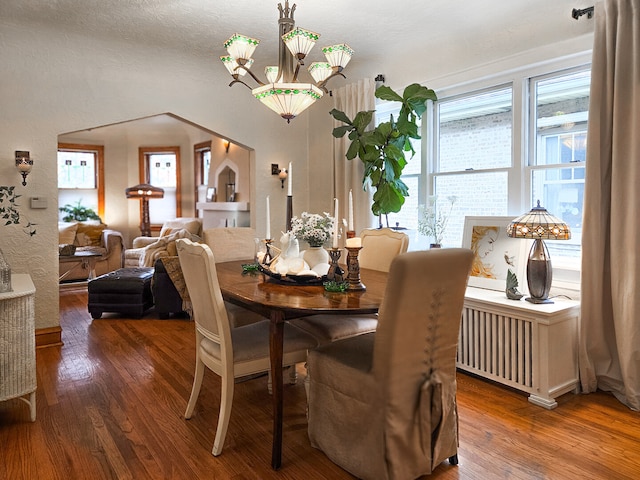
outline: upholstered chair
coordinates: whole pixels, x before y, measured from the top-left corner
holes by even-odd
[[[445,459],[457,464],[458,426],[456,399],[456,350],[465,290],[473,256],[469,249],[435,249],[401,254],[392,263],[384,298],[380,308],[376,333],[365,334],[324,345],[310,351],[307,362],[310,381],[308,416],[308,431],[311,444],[322,451],[335,463],[357,477],[366,480],[413,479],[429,473]]]
[[[222,451],[231,413],[234,391],[234,379],[270,370],[269,344],[269,322],[265,320],[234,328],[231,327],[218,282],[215,261],[210,248],[205,244],[191,242],[187,239],[177,240],[177,250],[186,284],[192,304],[196,333],[196,362],[193,386],[184,417],[189,419],[193,414],[203,380],[205,366],[221,377],[221,396],[219,416],[212,453],[218,456]],[[290,325],[285,325],[284,340],[283,365],[287,366],[306,361],[307,350],[316,346],[317,342],[312,336]]]
[[[323,314],[294,319],[289,321],[294,325],[314,335],[321,344],[375,331],[377,324],[377,315],[333,315]],[[410,238],[405,233],[387,228],[381,229],[366,229],[361,232],[362,248],[359,253],[359,266],[364,268],[388,272],[392,260],[398,255],[407,251]]]

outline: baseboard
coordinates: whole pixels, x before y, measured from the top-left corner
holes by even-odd
[[[56,346],[62,346],[63,344],[61,337],[62,330],[60,326],[55,327],[51,327],[38,329],[35,332],[35,338],[36,348],[42,348]]]

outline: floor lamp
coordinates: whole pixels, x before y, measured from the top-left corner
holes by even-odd
[[[138,184],[125,190],[127,199],[141,199],[142,203],[142,217],[140,227],[142,237],[143,236],[151,236],[151,231],[149,213],[149,207],[148,200],[154,198],[163,198],[164,194],[164,190],[161,188],[153,186],[149,184]]]
[[[527,262],[527,280],[530,296],[524,299],[530,302],[538,304],[543,303],[555,303],[548,298],[552,280],[552,267],[549,253],[543,239],[562,240],[569,240],[571,236],[570,229],[566,223],[550,214],[546,209],[540,206],[540,202],[529,212],[511,221],[507,228],[507,236],[514,238],[534,239]]]

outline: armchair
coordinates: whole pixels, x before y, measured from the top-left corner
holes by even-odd
[[[311,445],[323,451],[332,461],[359,478],[366,480],[413,479],[429,473],[445,459],[457,465],[458,429],[456,398],[456,354],[460,321],[467,281],[474,253],[467,249],[439,249],[411,252],[398,256],[391,265],[386,291],[380,310],[377,331],[327,344],[310,351],[307,362],[310,382],[308,418],[308,429]]]
[[[144,249],[148,246],[156,242],[158,238],[167,236],[178,230],[186,230],[192,235],[202,236],[202,219],[186,217],[181,217],[164,223],[162,228],[158,237],[149,237],[143,236],[134,238],[131,249],[125,249],[124,254],[124,267],[139,267],[144,255]]]

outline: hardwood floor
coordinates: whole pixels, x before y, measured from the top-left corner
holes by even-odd
[[[222,455],[215,458],[210,454],[217,420],[220,383],[218,377],[208,371],[193,419],[186,421],[183,416],[193,377],[194,347],[193,323],[185,319],[159,320],[152,312],[143,319],[124,319],[106,314],[103,319],[92,321],[86,309],[86,288],[61,290],[61,321],[64,345],[37,350],[37,422],[28,421],[28,406],[16,400],[0,403],[0,479],[91,479],[236,479],[353,479],[309,444],[306,429],[304,385],[285,386],[283,467],[276,473],[270,468],[271,408],[266,376],[237,384],[228,434]],[[443,463],[428,479],[631,479],[640,476],[640,417],[606,393],[583,395],[568,394],[560,398],[558,408],[549,411],[530,404],[523,395],[459,373],[458,402],[460,421],[459,466]]]

